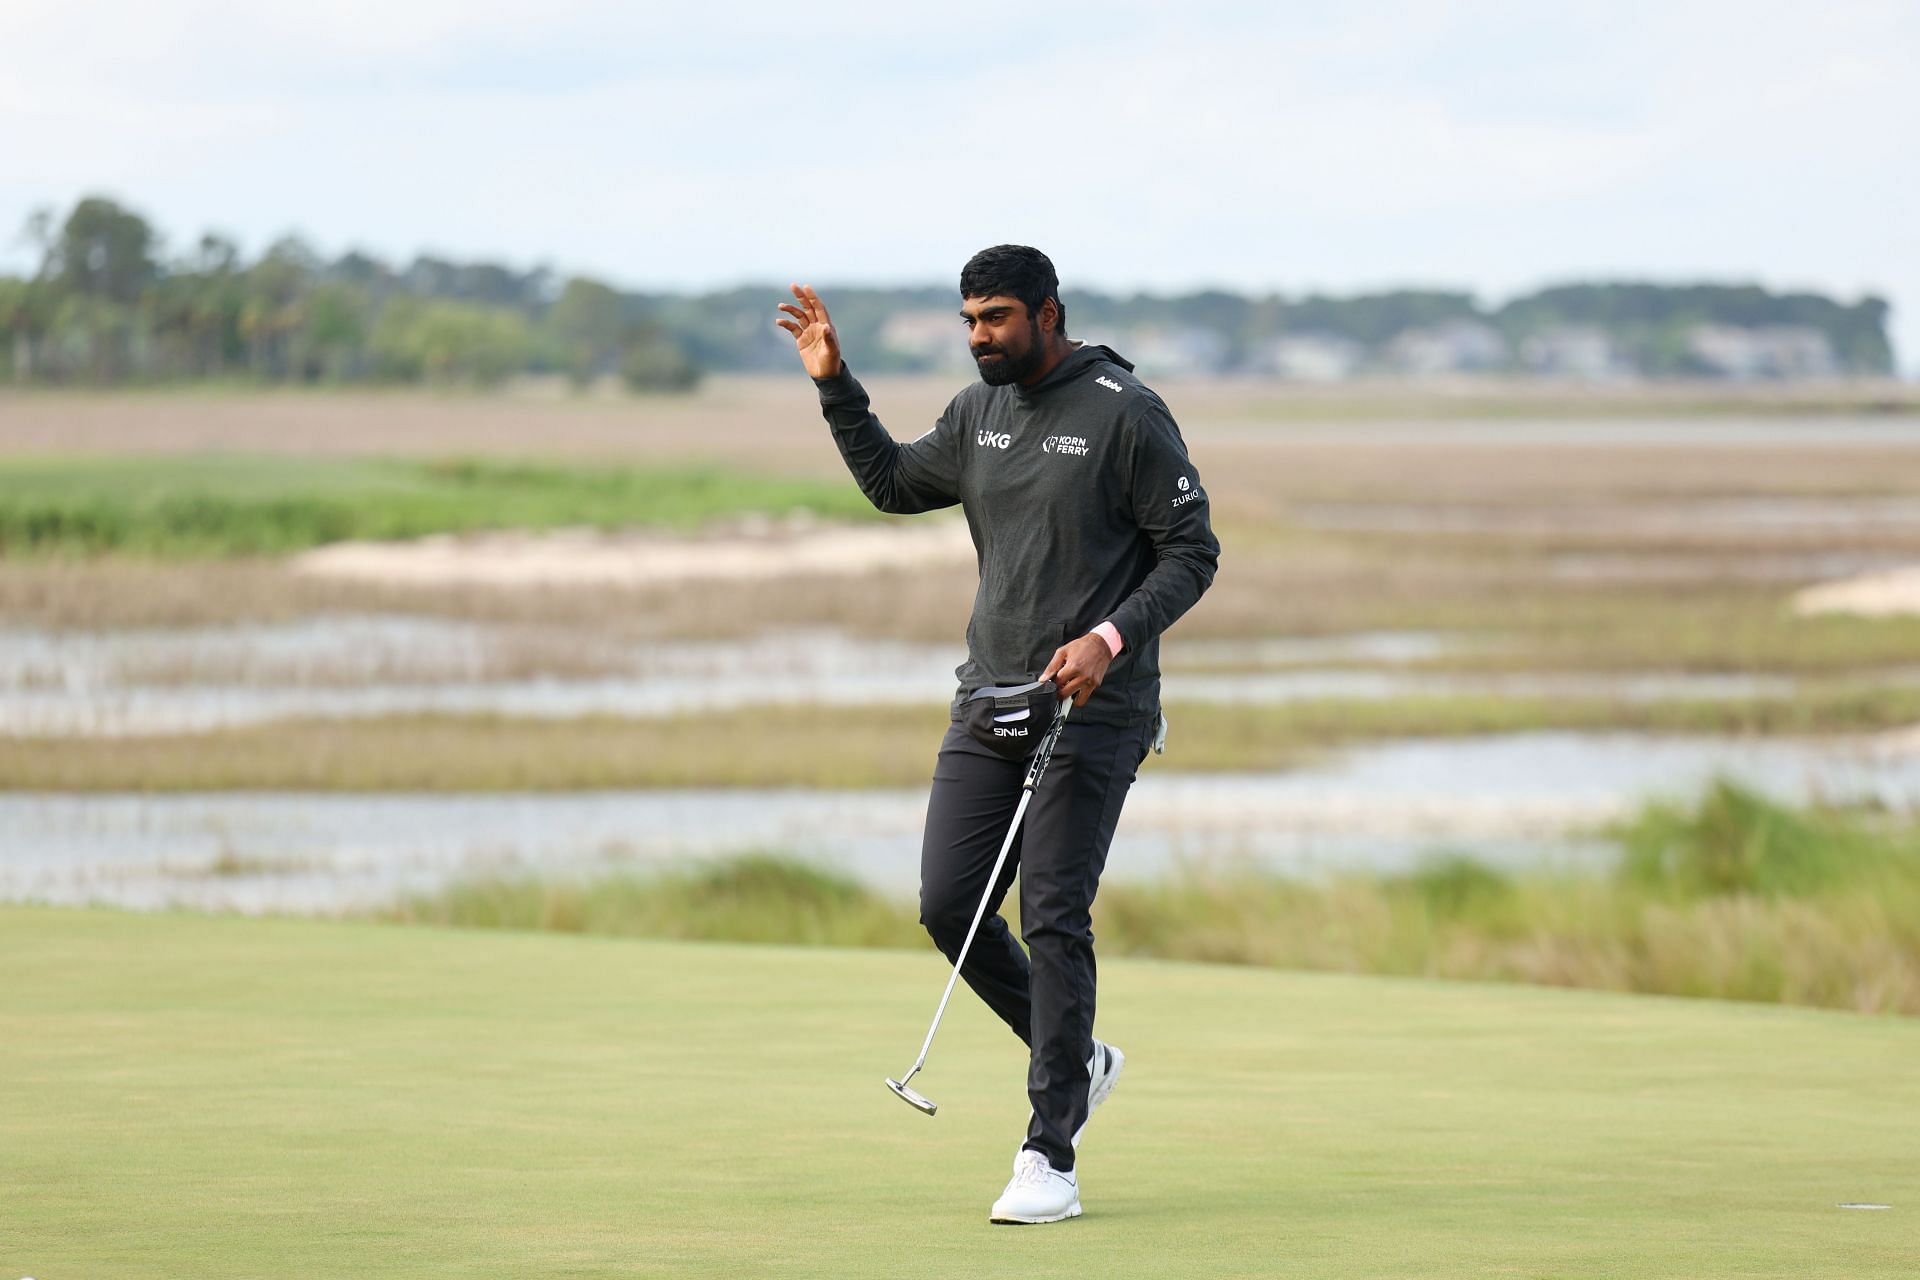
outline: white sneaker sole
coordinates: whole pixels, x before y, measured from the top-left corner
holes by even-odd
[[[1072,1144],[1077,1150],[1096,1109],[1111,1096],[1125,1064],[1125,1055],[1113,1045],[1107,1045],[1107,1050],[1111,1057],[1112,1069],[1104,1078],[1104,1085],[1097,1086],[1090,1092],[1087,1118],[1072,1137]]]
[[[1035,1225],[1061,1221],[1081,1216],[1082,1207],[1077,1198],[1064,1211],[1056,1215],[1041,1217],[1025,1217],[1006,1215],[990,1216],[990,1223],[998,1225]]]

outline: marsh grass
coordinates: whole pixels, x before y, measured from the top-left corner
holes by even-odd
[[[1354,972],[1412,974],[1823,1006],[1871,1012],[1920,1013],[1920,832],[1911,819],[1838,808],[1782,806],[1723,778],[1690,804],[1653,803],[1612,831],[1624,851],[1612,872],[1502,872],[1459,852],[1440,854],[1408,873],[1304,882],[1246,871],[1194,872],[1149,890],[1116,885],[1102,894],[1103,940],[1127,953]]]
[[[775,707],[640,720],[600,717],[544,719],[443,715],[289,721],[196,734],[112,737],[0,738],[0,790],[116,791],[299,790],[390,791],[555,791],[629,788],[802,786],[824,788],[925,785],[947,715],[945,706],[853,710]],[[823,724],[832,724],[834,750],[819,750]]]
[[[534,621],[666,637],[739,636],[777,627],[836,627],[874,639],[951,642],[963,632],[974,579],[970,566],[854,579],[823,577],[665,589],[500,589],[317,582],[292,573],[270,555],[333,536],[396,536],[441,529],[610,522],[676,524],[745,509],[790,510],[798,506],[840,517],[871,514],[855,490],[840,481],[745,479],[733,471],[613,470],[611,481],[583,468],[478,464],[467,479],[441,477],[427,496],[350,486],[354,474],[432,476],[431,464],[388,461],[242,459],[265,468],[262,486],[311,470],[315,490],[296,500],[237,490],[211,504],[157,505],[136,518],[128,490],[104,516],[57,486],[40,496],[7,482],[26,462],[0,466],[0,617],[15,625],[61,627],[174,626],[305,617],[330,612],[404,612],[486,621]],[[1177,667],[1182,639],[1314,635],[1373,630],[1430,630],[1495,641],[1408,665],[1413,670],[1479,672],[1670,670],[1838,673],[1911,662],[1920,647],[1920,618],[1796,617],[1786,598],[1795,583],[1819,576],[1810,569],[1750,577],[1776,555],[1730,527],[1726,545],[1682,576],[1630,580],[1639,569],[1666,576],[1683,558],[1669,548],[1636,546],[1628,531],[1593,548],[1615,568],[1597,577],[1562,575],[1557,554],[1516,537],[1448,547],[1422,536],[1311,535],[1286,525],[1284,510],[1258,519],[1222,501],[1219,524],[1226,551],[1217,585],[1166,641],[1166,661]],[[1863,530],[1839,548],[1873,557],[1920,555],[1912,532]],[[680,509],[649,496],[641,476],[674,490]],[[175,458],[157,470],[175,485],[196,461]],[[671,477],[695,475],[728,482],[674,487]],[[131,487],[139,470],[128,464],[113,483]],[[222,559],[182,559],[196,549],[217,551]]]
[[[1547,601],[1514,601],[1506,610],[1490,610],[1477,616],[1502,628],[1510,643],[1501,648],[1463,649],[1437,660],[1410,664],[1413,669],[1495,673],[1503,671],[1659,671],[1833,674],[1912,664],[1920,653],[1920,616],[1868,617],[1844,614],[1802,616],[1794,614],[1774,587],[1741,591],[1686,588],[1664,592],[1612,593],[1584,596],[1564,594]]]
[[[717,864],[663,870],[646,877],[625,876],[582,882],[544,882],[534,879],[472,881],[455,885],[439,894],[409,898],[379,914],[397,922],[696,940],[881,947],[911,946],[924,936],[910,911],[841,874],[764,853],[748,853]]]
[[[808,510],[841,518],[872,518],[875,512],[851,486],[712,466],[653,468],[631,465],[582,466],[484,460],[305,459],[273,456],[219,454],[100,458],[14,458],[0,461],[0,555],[119,554],[168,558],[282,554],[346,539],[398,539],[482,529],[649,526],[685,530],[724,516]]]
[[[324,865],[317,860],[280,856],[264,856],[245,853],[231,847],[224,847],[198,874],[211,878],[270,876],[325,870]]]
[[[602,716],[562,719],[427,714],[348,719],[304,719],[194,733],[114,736],[0,736],[0,790],[69,792],[271,790],[446,792],[698,787],[745,788],[797,786],[840,789],[925,786],[948,712],[943,705],[907,707],[759,707],[648,719]],[[1173,704],[1167,710],[1172,729],[1167,753],[1147,767],[1177,773],[1278,770],[1303,766],[1332,750],[1413,737],[1470,737],[1546,730],[1761,735],[1811,734],[1895,729],[1920,721],[1920,688],[1841,683],[1774,698],[1652,701],[1461,696],[1305,700],[1282,704]],[[825,730],[832,731],[833,751],[818,749]]]
[[[1285,968],[1500,981],[1828,1007],[1876,1013],[1920,1014],[1920,831],[1911,820],[1831,808],[1790,809],[1723,779],[1691,805],[1651,804],[1615,831],[1624,855],[1613,871],[1506,873],[1459,851],[1438,853],[1407,873],[1298,879],[1242,867],[1193,867],[1155,884],[1109,883],[1095,906],[1095,930],[1103,953]],[[843,946],[924,946],[914,908],[832,873],[758,853],[728,862],[589,882],[481,881],[396,904],[380,918],[408,923]],[[1017,891],[1004,911],[1017,922]]]
[[[63,630],[106,630],[131,627],[175,628],[293,621],[331,615],[405,614],[491,624],[563,627],[588,640],[745,638],[782,626],[842,628],[870,638],[951,642],[963,633],[976,578],[972,565],[879,571],[853,582],[843,576],[808,574],[768,581],[712,582],[698,588],[560,584],[507,590],[471,584],[427,585],[329,579],[292,572],[284,562],[261,557],[165,562],[111,555],[83,561],[45,557],[0,559],[0,618],[11,624]]]

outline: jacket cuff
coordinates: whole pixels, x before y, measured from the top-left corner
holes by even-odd
[[[860,398],[865,391],[853,376],[849,365],[843,359],[840,371],[831,377],[813,379],[822,404],[842,403]]]

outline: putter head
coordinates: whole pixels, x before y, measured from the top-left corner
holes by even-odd
[[[935,1115],[938,1105],[898,1080],[888,1078],[885,1082],[888,1088],[914,1108],[930,1116]]]

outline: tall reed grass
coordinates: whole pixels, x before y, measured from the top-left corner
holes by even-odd
[[[1500,981],[1819,1006],[1879,1013],[1920,1014],[1920,827],[1904,817],[1823,807],[1794,810],[1722,780],[1691,805],[1652,804],[1614,831],[1623,851],[1616,866],[1606,871],[1508,873],[1461,853],[1438,854],[1408,873],[1297,879],[1249,868],[1190,868],[1157,884],[1109,883],[1096,904],[1095,929],[1102,954],[1352,972]],[[467,926],[856,946],[925,946],[913,908],[840,876],[762,853],[722,863],[588,883],[481,882],[405,902],[381,914],[389,920]]]

